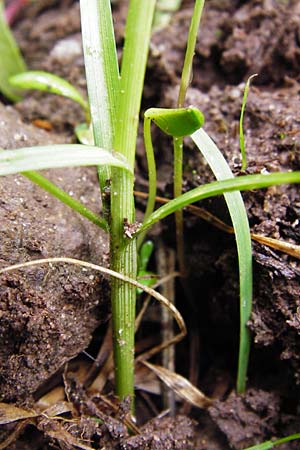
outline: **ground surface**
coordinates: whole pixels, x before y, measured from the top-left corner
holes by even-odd
[[[16,272],[0,277],[0,389],[1,401],[37,410],[42,405],[34,403],[43,395],[44,408],[58,403],[69,415],[71,403],[73,422],[60,422],[47,417],[28,418],[3,428],[1,437],[10,449],[84,448],[238,450],[271,438],[299,432],[299,388],[300,376],[299,329],[299,287],[300,267],[297,259],[254,242],[254,310],[249,326],[254,334],[247,393],[239,396],[234,393],[238,331],[238,289],[236,252],[233,238],[200,219],[187,215],[185,223],[189,281],[193,294],[192,304],[188,306],[179,285],[177,292],[177,305],[184,315],[190,334],[177,350],[177,370],[186,376],[191,375],[198,387],[217,401],[207,410],[192,410],[187,414],[186,405],[178,404],[178,418],[155,417],[163,406],[158,395],[137,394],[139,435],[129,436],[126,425],[126,404],[118,408],[113,397],[101,397],[98,386],[105,383],[97,377],[98,395],[84,389],[91,362],[81,353],[88,348],[95,357],[106,329],[99,324],[109,320],[108,283],[94,273],[70,266],[44,267]],[[248,172],[299,170],[300,6],[298,1],[280,0],[207,0],[196,52],[192,83],[186,103],[199,107],[206,115],[206,129],[222,150],[235,174],[239,174],[241,164],[238,141],[238,123],[245,79],[257,72],[248,100],[245,118]],[[95,227],[68,210],[20,176],[1,179],[0,216],[1,266],[51,256],[71,256],[107,266],[107,240]],[[78,2],[43,1],[28,8],[15,26],[15,33],[30,68],[49,70],[64,76],[85,92]],[[79,108],[65,99],[33,93],[13,107],[3,100],[0,110],[0,148],[13,148],[45,143],[67,142],[73,139],[73,127],[84,119]],[[175,103],[192,2],[186,0],[168,27],[156,32],[153,36],[142,108],[156,106],[173,107]],[[243,194],[253,232],[297,244],[300,232],[299,223],[300,198],[298,186],[282,186]],[[49,172],[50,178],[95,211],[99,212],[97,178],[93,168]],[[155,132],[160,195],[171,196],[172,170],[172,153],[169,140]],[[187,142],[185,166],[186,189],[211,180],[213,176],[196,150]],[[173,223],[168,220],[154,237],[157,246],[174,247]],[[138,141],[137,189],[146,190],[146,164],[140,138]],[[122,43],[126,1],[115,6],[117,43]],[[229,221],[223,200],[219,198],[201,205],[225,221]],[[148,316],[148,335],[159,330],[157,313]],[[46,132],[33,125],[34,119],[47,119],[52,125],[52,131]],[[283,450],[300,448],[299,441],[277,447]],[[98,358],[102,364],[111,347],[108,343]],[[145,373],[138,365],[136,376],[144,381]],[[63,404],[62,377],[68,402]],[[150,379],[151,391],[157,385]],[[109,383],[104,393],[112,391]]]

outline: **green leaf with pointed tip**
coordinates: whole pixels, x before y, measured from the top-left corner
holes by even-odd
[[[231,218],[235,234],[237,247],[239,267],[240,293],[240,339],[237,384],[237,389],[238,393],[245,391],[250,348],[250,333],[247,324],[250,318],[252,307],[252,249],[250,232],[247,215],[243,200],[240,192],[231,192],[224,195]],[[230,179],[234,177],[228,164],[219,149],[213,141],[203,129],[196,131],[191,137],[198,148],[205,158],[212,170],[218,180]]]
[[[26,66],[15,40],[5,20],[3,1],[0,1],[0,59],[1,63],[0,78],[0,90],[9,100],[16,101],[21,99],[20,91],[9,84],[9,78],[13,75],[17,74],[26,70]]]
[[[181,209],[190,204],[212,197],[219,195],[223,195],[226,192],[265,188],[274,185],[296,183],[300,183],[300,171],[296,171],[294,172],[278,172],[271,174],[263,174],[242,176],[231,179],[209,183],[193,189],[170,201],[156,210],[147,218],[139,229],[135,234],[136,236],[142,233],[153,225],[176,211],[176,210]]]
[[[38,90],[63,96],[72,100],[80,104],[86,113],[89,109],[88,104],[84,99],[77,89],[68,82],[62,78],[56,75],[47,72],[41,71],[25,71],[27,72],[20,73],[9,78],[9,83],[13,86],[19,89],[27,89]]]
[[[0,176],[5,175],[30,171],[33,170],[40,170],[54,168],[95,165],[108,165],[121,168],[133,174],[124,156],[114,151],[110,151],[94,146],[88,146],[76,144],[63,144],[61,145],[56,145],[29,147],[16,150],[6,150],[0,152]]]
[[[190,107],[186,108],[169,109],[159,108],[152,108],[148,109],[145,113],[145,117],[150,119],[165,133],[174,137],[182,137],[190,135],[203,126],[205,120],[202,112],[194,107]]]

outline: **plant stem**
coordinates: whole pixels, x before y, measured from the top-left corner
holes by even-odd
[[[187,89],[191,81],[192,68],[192,64],[195,50],[196,42],[201,18],[205,0],[196,0],[193,14],[190,27],[189,32],[187,47],[181,79],[178,101],[178,107],[183,107],[185,99]]]
[[[156,189],[157,181],[156,166],[151,136],[151,117],[144,117],[144,141],[146,153],[148,169],[148,179],[149,184],[148,199],[146,209],[144,216],[144,221],[153,211],[155,206],[156,196]],[[137,242],[137,246],[138,250],[142,244],[146,233],[144,233],[139,235]]]
[[[174,163],[174,186],[173,191],[174,199],[182,194],[182,188],[183,166],[183,137],[173,137]],[[179,267],[179,271],[182,278],[186,277],[186,273],[184,250],[184,238],[183,211],[181,210],[175,212],[176,237],[177,255],[177,259]]]
[[[187,46],[180,84],[177,106],[177,108],[183,108],[187,89],[191,81],[192,67],[194,53],[200,22],[205,0],[196,0],[190,27]],[[174,156],[174,198],[182,194],[183,158],[183,138],[173,138]],[[179,268],[182,277],[186,278],[186,267],[184,253],[184,240],[183,211],[178,209],[175,214],[176,231],[177,253]]]
[[[126,158],[130,166],[134,167],[137,130],[141,98],[151,32],[151,28],[155,5],[155,0],[148,0],[144,2],[137,0],[130,0],[125,35],[125,45],[123,49],[119,105],[115,132],[114,149],[118,149]],[[112,280],[112,291],[111,295],[113,320],[115,371],[116,391],[121,400],[130,395],[133,406],[134,385],[134,329],[136,294],[136,289],[119,280]],[[123,171],[113,170],[111,188],[111,268],[115,271],[136,279],[137,266],[136,239],[129,240],[124,235],[124,219],[133,224],[135,219],[133,189],[133,177]]]

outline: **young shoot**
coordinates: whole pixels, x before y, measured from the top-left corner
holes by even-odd
[[[247,167],[247,159],[246,155],[245,142],[243,126],[243,122],[245,109],[251,81],[254,77],[258,76],[258,74],[252,74],[248,79],[246,83],[243,98],[240,117],[239,124],[240,145],[240,149],[242,157],[242,162],[241,171],[245,171]]]

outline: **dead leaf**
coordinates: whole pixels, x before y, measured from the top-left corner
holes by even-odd
[[[199,390],[189,382],[186,378],[167,369],[158,365],[154,365],[146,361],[140,361],[145,365],[151,370],[171,389],[181,398],[186,401],[199,408],[206,408],[212,405],[213,400],[207,397]]]
[[[33,417],[37,417],[40,413],[37,412],[33,410],[27,410],[17,407],[12,404],[0,403],[0,423],[1,425],[6,424],[23,419],[31,418]]]
[[[54,418],[68,412],[71,412],[73,407],[71,403],[64,401],[60,401],[62,402],[57,402],[57,403],[51,406],[42,412],[42,416],[43,414],[44,416]]]

